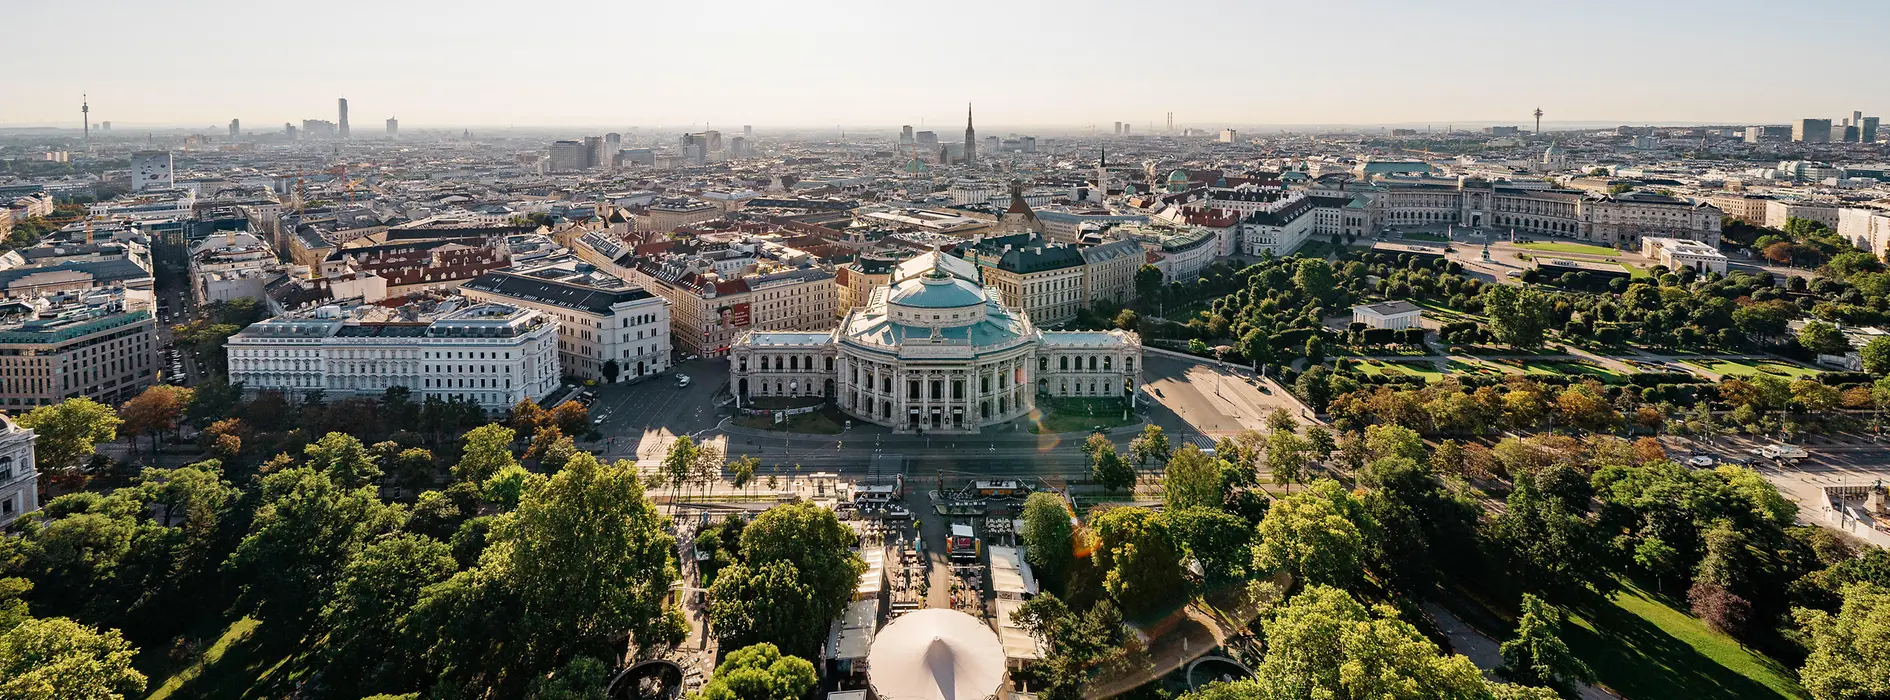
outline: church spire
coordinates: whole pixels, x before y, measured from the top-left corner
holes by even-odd
[[[967,108],[967,125],[965,130],[964,151],[964,164],[968,166],[976,163],[976,137],[972,119],[972,106],[968,101]]]

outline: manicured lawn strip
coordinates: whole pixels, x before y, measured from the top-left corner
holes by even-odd
[[[1485,316],[1474,314],[1451,308],[1435,301],[1429,300],[1409,300],[1414,304],[1426,310],[1428,315],[1434,318],[1444,317],[1450,320],[1475,321],[1483,321],[1488,320]]]
[[[1741,377],[1748,377],[1763,373],[1788,379],[1813,378],[1822,371],[1776,360],[1726,359],[1689,359],[1682,362],[1722,375]]]
[[[1099,397],[1089,398],[1066,397],[1052,398],[1046,397],[1039,399],[1029,427],[1031,433],[1060,433],[1086,431],[1098,426],[1106,429],[1139,423],[1141,419],[1132,412],[1125,414],[1126,403],[1122,398]]]
[[[1532,241],[1515,244],[1519,247],[1534,250],[1564,253],[1613,256],[1621,254],[1622,251],[1606,246],[1567,242]]]
[[[1743,647],[1735,640],[1707,629],[1698,619],[1653,598],[1638,588],[1629,585],[1596,609],[1572,611],[1562,633],[1566,642],[1598,675],[1602,683],[1629,698],[1683,698],[1690,700],[1753,698],[1808,698],[1786,668],[1769,658]]]
[[[1357,363],[1356,367],[1367,375],[1408,376],[1422,376],[1427,383],[1433,383],[1443,379],[1443,374],[1435,369],[1433,363],[1427,362],[1386,362],[1370,360],[1364,360]]]
[[[1410,240],[1436,242],[1451,242],[1451,239],[1443,235],[1419,232],[1405,232],[1401,234],[1402,240]]]
[[[1451,358],[1447,363],[1445,374],[1452,375],[1498,375],[1507,374],[1506,368],[1500,368],[1482,361],[1455,358]]]
[[[1632,274],[1630,279],[1651,279],[1652,276],[1650,271],[1643,267],[1623,262],[1618,264]]]

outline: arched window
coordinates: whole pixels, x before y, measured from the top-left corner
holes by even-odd
[[[1102,367],[1104,371],[1110,371],[1112,358],[1105,356],[1102,361],[1103,363]]]
[[[1069,357],[1065,356],[1059,358],[1060,360],[1060,369],[1063,371],[1067,371],[1070,369],[1069,364]]]

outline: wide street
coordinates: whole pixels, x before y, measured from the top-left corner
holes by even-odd
[[[836,435],[792,434],[732,427],[733,406],[714,406],[717,390],[727,381],[727,361],[714,359],[682,363],[669,373],[638,383],[599,387],[593,413],[606,440],[592,447],[611,459],[632,459],[649,468],[659,461],[676,437],[687,435],[722,446],[730,456],[753,455],[762,460],[761,475],[819,471],[890,478],[895,472],[919,476],[974,474],[1058,479],[1087,474],[1086,460],[1080,451],[1083,433],[1033,435],[1021,421],[989,428],[981,435],[899,435],[879,426],[857,423]],[[1188,441],[1205,447],[1244,428],[1260,428],[1265,415],[1278,406],[1307,421],[1306,409],[1270,380],[1258,385],[1243,369],[1151,350],[1145,357],[1144,389],[1140,394],[1142,415],[1165,430],[1176,447]],[[1134,426],[1110,431],[1122,450],[1141,428]],[[678,386],[677,372],[691,376],[689,387]]]

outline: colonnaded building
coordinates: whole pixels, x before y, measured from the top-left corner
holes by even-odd
[[[741,407],[797,397],[824,397],[850,416],[902,432],[976,433],[982,427],[1022,417],[1036,407],[1037,397],[1120,397],[1132,402],[1141,382],[1142,345],[1138,335],[1124,331],[1046,331],[1036,328],[1024,310],[1004,306],[1001,293],[983,285],[978,268],[967,261],[933,251],[897,265],[889,285],[873,289],[865,304],[848,312],[837,329],[823,332],[750,331],[737,338],[730,353],[732,387]]]

